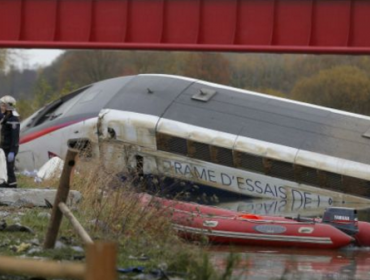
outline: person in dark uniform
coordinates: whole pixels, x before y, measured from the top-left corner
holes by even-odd
[[[16,188],[17,184],[14,168],[15,159],[18,152],[19,146],[20,123],[19,119],[19,115],[15,109],[16,101],[13,97],[9,96],[5,96],[0,99],[0,106],[1,112],[0,116],[1,134],[1,138],[0,147],[4,152],[6,157],[7,169],[8,180],[7,184],[2,184],[1,187]]]

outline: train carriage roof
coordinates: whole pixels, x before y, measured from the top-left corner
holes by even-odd
[[[138,75],[124,86],[119,91],[105,107],[108,108],[153,115],[189,124],[278,144],[290,147],[363,163],[370,164],[370,139],[363,136],[368,130],[370,126],[370,118],[364,116],[288,100],[196,80],[175,76],[149,75]],[[191,98],[205,90],[217,91],[208,101],[202,101]]]
[[[214,130],[247,137],[263,141],[362,163],[370,164],[370,139],[363,136],[370,128],[370,117],[307,104],[261,94],[183,77],[175,76],[146,74],[112,79],[94,83],[48,105],[23,122],[22,133],[27,134],[71,121],[97,116],[101,109],[107,108],[158,116],[163,118]],[[201,101],[197,98],[202,91],[209,101]],[[216,92],[216,94],[207,96],[210,92]]]

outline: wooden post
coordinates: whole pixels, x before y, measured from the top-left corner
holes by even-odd
[[[117,247],[115,243],[98,241],[94,243],[87,246],[86,265],[85,280],[117,280],[117,272],[116,268],[117,262]]]
[[[78,153],[77,151],[69,149],[66,156],[62,173],[59,185],[53,206],[52,213],[49,225],[44,244],[44,249],[54,248],[63,215],[58,206],[60,202],[66,202],[69,194],[70,184],[71,172],[75,164],[75,159]]]
[[[19,275],[23,275],[39,277],[52,278],[66,278],[79,279],[83,280],[85,273],[85,265],[81,264],[65,263],[58,263],[54,261],[44,261],[24,259],[17,258],[11,257],[0,256],[0,268],[1,274]]]
[[[76,231],[82,239],[85,244],[90,244],[94,242],[79,222],[75,217],[68,207],[67,207],[65,203],[61,202],[60,204],[59,202],[59,207],[62,212],[69,220]]]

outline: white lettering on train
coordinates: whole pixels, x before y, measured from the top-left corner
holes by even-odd
[[[289,188],[269,182],[264,182],[261,180],[257,180],[250,178],[228,174],[224,172],[210,169],[200,166],[195,166],[195,165],[182,162],[167,160],[163,160],[163,164],[165,173],[174,175],[178,177],[183,177],[189,180],[198,180],[215,184],[219,184],[226,187],[235,188],[247,194],[254,195],[256,194],[261,196],[282,199],[288,199],[288,196],[294,200],[303,201],[306,203],[310,203],[313,201],[318,201],[322,200],[321,195],[305,191]],[[331,198],[329,198],[329,202],[332,202]]]

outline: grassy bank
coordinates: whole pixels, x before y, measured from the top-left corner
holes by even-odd
[[[209,246],[205,238],[196,243],[189,243],[179,238],[167,218],[159,215],[157,210],[152,207],[143,207],[130,182],[121,183],[114,170],[106,171],[99,162],[85,162],[78,166],[72,180],[72,189],[79,190],[83,196],[83,200],[72,208],[75,215],[94,240],[113,240],[119,245],[118,267],[124,268],[133,267],[143,267],[145,272],[156,271],[162,272],[166,275],[173,275],[183,279],[230,279],[232,268],[237,259],[232,255],[224,269],[215,269],[208,250]],[[24,208],[18,209],[3,209],[10,212],[5,218],[8,225],[18,221],[23,225],[31,228],[35,233],[0,232],[0,248],[1,254],[10,255],[26,255],[32,257],[79,261],[84,260],[83,244],[72,228],[64,218],[58,238],[61,242],[58,249],[48,250],[42,250],[42,243],[46,233],[49,220],[46,214],[51,212],[51,209]],[[55,188],[59,185],[57,180],[35,184],[30,178],[20,177],[19,181],[20,187],[50,187]]]

